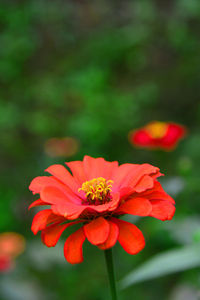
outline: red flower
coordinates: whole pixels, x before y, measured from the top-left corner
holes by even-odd
[[[168,123],[162,122],[154,121],[137,130],[134,130],[129,133],[129,139],[131,143],[137,146],[143,147],[145,148],[154,149],[159,148],[167,151],[172,150],[175,148],[179,140],[184,137],[186,133],[186,129],[185,127],[178,124],[172,123]]]
[[[3,273],[11,270],[12,268],[13,270],[13,263],[12,259],[8,256],[6,256],[0,255],[0,274],[1,272]]]
[[[54,138],[48,139],[45,143],[44,149],[47,155],[51,157],[68,157],[73,155],[77,153],[79,145],[78,141],[75,138],[71,137],[67,137],[63,138]]]
[[[8,271],[14,268],[14,259],[18,256],[24,251],[25,247],[25,240],[23,236],[17,233],[13,232],[5,232],[0,234],[0,272],[3,272]]]
[[[83,161],[74,161],[65,164],[70,168],[73,175],[62,165],[52,165],[46,171],[53,176],[36,177],[31,183],[29,187],[33,194],[40,193],[40,198],[32,203],[30,207],[45,205],[49,205],[50,207],[39,212],[35,215],[32,225],[32,230],[34,234],[41,230],[42,241],[49,247],[55,246],[64,230],[73,225],[78,224],[82,226],[69,236],[66,241],[64,247],[64,255],[68,262],[75,264],[83,261],[82,246],[86,238],[91,244],[95,245],[104,250],[113,247],[118,240],[124,250],[131,254],[136,254],[144,248],[145,242],[142,232],[134,225],[125,221],[119,219],[120,215],[128,214],[140,216],[149,216],[157,218],[163,221],[172,219],[175,211],[174,201],[170,196],[165,193],[157,179],[161,174],[157,168],[148,164],[124,164],[118,167],[118,162],[109,162],[100,157],[96,159],[88,156],[85,156]]]

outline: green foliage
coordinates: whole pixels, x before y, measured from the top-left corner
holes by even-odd
[[[148,280],[151,280],[162,276],[171,274],[200,266],[200,262],[199,251],[200,250],[199,245],[191,245],[193,246],[188,246],[174,250],[168,251],[164,253],[159,254],[153,257],[148,261],[147,261],[140,266],[129,274],[123,279],[119,282],[122,289],[129,287],[131,285]]]

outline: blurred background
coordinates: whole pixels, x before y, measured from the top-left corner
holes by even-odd
[[[151,218],[143,218],[131,219],[143,232],[146,239],[146,248],[136,256],[129,255],[118,245],[113,248],[117,281],[121,280],[130,272],[138,269],[145,262],[159,254],[178,249],[188,249],[200,246],[200,177],[199,173],[200,161],[200,0],[176,0],[172,1],[156,0],[125,0],[121,1],[103,0],[84,1],[78,0],[45,0],[1,0],[0,5],[0,124],[1,130],[0,151],[1,178],[0,183],[0,232],[15,232],[24,237],[26,244],[24,252],[16,258],[11,267],[2,267],[0,272],[0,298],[4,300],[60,300],[65,299],[96,300],[109,299],[109,293],[106,270],[102,251],[86,243],[84,247],[84,261],[81,265],[71,266],[65,260],[63,254],[64,233],[56,248],[47,248],[41,243],[39,234],[35,237],[30,229],[33,216],[37,209],[28,212],[27,208],[34,199],[27,187],[35,176],[44,175],[44,171],[49,165],[66,161],[82,159],[85,154],[97,157],[101,156],[108,160],[117,160],[121,163],[142,163],[147,162],[159,167],[165,176],[162,180],[164,188],[176,200],[177,210],[174,219],[168,223]],[[120,299],[136,299],[143,300],[163,299],[178,300],[199,299],[200,274],[199,273],[200,260],[199,256],[191,263],[191,255],[186,256],[184,263],[188,258],[188,267],[180,272],[173,272],[165,276],[156,276],[157,268],[151,270],[152,278],[146,281],[142,280],[120,291]],[[135,148],[128,142],[128,132],[153,120],[172,121],[185,125],[188,129],[187,137],[181,141],[175,151],[167,152],[159,150],[153,151]],[[165,263],[159,263],[159,270],[165,269]]]

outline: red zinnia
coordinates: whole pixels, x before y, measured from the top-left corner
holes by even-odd
[[[66,137],[64,138],[51,138],[47,140],[45,144],[44,149],[47,155],[51,157],[67,157],[72,156],[77,153],[79,145],[78,140],[72,137]]]
[[[13,232],[5,232],[0,234],[0,272],[3,272],[11,270],[14,266],[14,259],[18,256],[24,251],[25,247],[25,240],[23,236],[17,233]]]
[[[186,132],[186,128],[183,126],[178,124],[172,123],[168,123],[156,121],[154,121],[139,129],[131,131],[129,134],[129,138],[130,142],[136,146],[144,147],[145,148],[154,149],[159,148],[167,151],[171,150],[175,148],[179,140],[185,136]]]
[[[142,232],[134,225],[128,222],[119,219],[119,217],[125,214],[130,214],[140,216],[149,216],[157,218],[163,221],[172,219],[175,211],[174,201],[170,196],[165,193],[157,179],[161,174],[158,168],[147,164],[124,164],[118,167],[118,162],[110,162],[106,161],[102,158],[93,158],[86,155],[82,161],[74,161],[65,164],[70,168],[73,175],[62,165],[52,165],[47,170],[52,176],[47,176],[37,177],[31,182],[30,189],[34,194],[39,193],[41,198],[32,203],[30,207],[45,205],[50,205],[49,209],[45,209],[37,213],[33,219],[32,230],[35,235],[40,229],[42,240],[47,247],[55,246],[64,230],[75,224],[81,223],[81,227],[67,238],[64,247],[64,255],[68,262],[75,264],[83,261],[82,246],[86,238],[91,244],[95,245],[104,250],[113,247],[118,240],[124,250],[130,254],[136,254],[144,248],[145,242]]]
[[[0,273],[3,272],[1,273],[9,271],[12,269],[13,269],[13,263],[12,259],[8,256],[6,256],[0,255]]]

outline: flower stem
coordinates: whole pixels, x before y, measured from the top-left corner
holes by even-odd
[[[108,249],[104,251],[105,255],[106,264],[107,266],[107,270],[109,278],[110,287],[112,298],[112,300],[117,300],[117,295],[116,291],[115,278],[113,264],[112,249]]]

